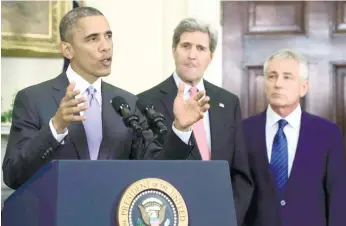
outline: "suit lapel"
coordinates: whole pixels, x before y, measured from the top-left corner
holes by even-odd
[[[59,107],[60,103],[62,99],[65,95],[67,86],[69,85],[69,82],[65,73],[61,73],[56,79],[54,83],[52,88],[53,92],[53,97],[55,101],[57,107]]]
[[[221,141],[223,137],[221,134],[225,133],[225,122],[222,120],[224,112],[224,108],[220,107],[219,104],[219,94],[217,90],[213,89],[213,88],[209,83],[205,81],[204,84],[206,91],[206,96],[207,94],[210,98],[209,105],[210,103],[209,116],[210,133],[211,139],[211,158],[212,160],[216,160],[225,159],[222,155],[224,147],[219,147],[222,143]]]
[[[80,159],[90,159],[86,137],[84,127],[82,122],[72,122],[68,127],[68,139],[70,139],[73,144],[75,148],[76,152]],[[66,93],[66,89],[69,83],[69,82],[65,73],[63,73],[57,77],[56,81],[53,86],[53,97],[56,103],[57,107],[58,108],[63,97],[64,97]]]
[[[258,128],[258,136],[255,136],[255,138],[258,141],[254,144],[258,144],[259,156],[260,165],[263,165],[263,168],[265,172],[264,176],[266,181],[274,185],[274,188],[276,188],[276,181],[271,169],[271,166],[270,166],[268,154],[266,142],[266,110],[260,114],[257,126],[254,126],[254,129]]]
[[[290,175],[287,184],[288,182],[286,191],[289,191],[291,186],[295,186],[294,184],[300,176],[301,174],[301,169],[308,167],[307,165],[309,162],[309,157],[312,156],[309,150],[313,150],[315,148],[310,145],[314,143],[314,141],[312,140],[314,136],[311,136],[308,129],[305,129],[308,127],[309,119],[307,113],[303,112],[302,111],[301,121],[301,125],[299,133],[298,143]]]
[[[174,80],[173,75],[170,76],[170,77],[163,82],[160,88],[160,94],[163,95],[163,98],[160,98],[163,105],[171,118],[172,122],[174,119],[173,108],[174,100],[177,94],[178,89]],[[195,147],[191,150],[190,155],[187,159],[194,159],[201,160],[201,156],[198,149],[197,145],[195,145]],[[191,142],[195,144],[196,143],[192,133],[191,140]]]
[[[109,88],[103,81],[101,86],[102,92],[102,136],[102,140],[99,151],[98,159],[108,159],[110,151],[110,143],[109,135],[112,134],[112,126],[107,124],[112,121],[112,114],[114,111],[110,102],[113,97]]]
[[[83,159],[90,160],[90,158],[88,146],[85,132],[83,123],[81,122],[73,122],[68,126],[69,134],[70,138],[80,159]]]
[[[271,185],[272,192],[279,196],[276,184],[276,180],[271,168],[268,157],[266,141],[266,110],[257,116],[255,115],[256,119],[252,125],[253,131],[249,131],[252,134],[251,139],[246,141],[251,148],[251,153],[252,155],[250,163],[254,165],[250,167],[256,170],[256,174],[258,174],[260,178],[266,182],[266,184]]]
[[[103,138],[100,147],[99,152],[98,159],[109,159],[111,151],[115,148],[119,148],[120,141],[117,141],[118,138],[117,133],[118,133],[117,129],[123,122],[121,117],[117,115],[111,104],[111,100],[117,95],[109,84],[102,82],[102,122]]]
[[[161,101],[172,120],[172,121],[174,120],[173,107],[174,100],[177,94],[177,87],[174,80],[173,76],[170,76],[162,85],[160,89],[160,91],[163,96],[163,97],[161,100]]]

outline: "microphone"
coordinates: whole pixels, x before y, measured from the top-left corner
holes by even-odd
[[[114,109],[123,119],[125,126],[130,128],[134,129],[137,134],[140,134],[143,130],[141,126],[139,124],[139,116],[134,114],[131,114],[130,108],[126,101],[123,97],[119,96],[115,97],[111,100],[112,107],[114,108]]]
[[[164,123],[165,119],[163,115],[161,113],[157,112],[156,111],[154,106],[144,99],[138,99],[137,104],[138,109],[142,112],[148,120],[149,122],[150,127],[153,128],[161,134],[164,135],[167,133],[167,128],[165,124]]]

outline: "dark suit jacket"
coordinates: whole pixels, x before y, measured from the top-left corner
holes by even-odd
[[[243,133],[241,123],[241,115],[239,103],[239,99],[235,95],[204,80],[204,85],[208,96],[210,96],[210,107],[209,111],[211,138],[211,160],[227,160],[229,163],[234,195],[235,204],[238,223],[240,225],[249,206],[253,189],[253,183],[250,174],[247,156],[244,148],[243,137]],[[145,98],[153,104],[158,112],[160,112],[165,116],[168,129],[170,129],[173,121],[173,103],[177,93],[177,87],[172,75],[168,79],[153,88],[138,95],[139,98]],[[184,154],[186,159],[193,160],[202,160],[198,148],[196,144],[190,153],[183,150],[176,150],[179,155]],[[166,142],[163,137],[160,142]],[[219,106],[220,103],[224,104],[224,107]]]
[[[265,134],[266,112],[261,114],[244,120],[244,127],[245,139],[250,157],[250,163],[251,171],[255,184],[255,190],[252,204],[246,218],[246,226],[342,226],[346,225],[346,213],[345,209],[346,197],[346,159],[343,150],[343,143],[341,131],[336,125],[322,118],[303,112],[301,119],[301,126],[297,149],[293,165],[284,195],[280,197],[277,191],[274,177],[271,171],[268,159],[266,145]]]
[[[62,99],[65,95],[67,87],[69,83],[66,74],[64,73],[53,79],[24,89],[17,93],[14,105],[11,131],[10,132],[8,143],[3,163],[3,168],[4,182],[11,188],[16,189],[33,175],[40,168],[53,159],[90,159],[89,154],[84,127],[82,122],[73,122],[68,127],[68,134],[62,145],[56,141],[51,132],[49,125],[49,121],[55,114]],[[100,147],[98,159],[164,159],[177,149],[188,151],[192,148],[185,144],[174,133],[170,133],[168,141],[169,143],[163,150],[154,143],[150,144],[146,152],[143,152],[143,146],[146,145],[143,140],[135,136],[133,130],[125,126],[122,119],[111,106],[110,101],[114,96],[122,96],[128,103],[132,111],[143,117],[136,108],[137,97],[128,92],[102,81],[101,89],[102,91],[102,115],[103,139]],[[150,140],[154,134],[150,131],[144,133],[146,140]],[[176,153],[174,156],[179,159]],[[184,156],[179,156],[182,160]]]

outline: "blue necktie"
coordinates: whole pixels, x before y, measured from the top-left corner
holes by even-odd
[[[270,164],[273,172],[275,176],[277,188],[278,188],[280,193],[283,194],[285,185],[287,183],[288,177],[288,153],[287,140],[283,130],[284,128],[288,123],[286,120],[282,119],[278,121],[279,127],[277,132],[274,138],[272,149],[271,159]]]

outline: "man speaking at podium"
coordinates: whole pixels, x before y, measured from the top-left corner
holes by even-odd
[[[89,7],[80,7],[72,10],[65,15],[60,24],[61,50],[63,55],[70,60],[70,65],[67,70],[54,79],[24,89],[17,93],[14,105],[11,130],[3,164],[4,182],[14,190],[24,183],[43,166],[54,159],[89,159],[93,160],[102,159],[171,159],[173,155],[176,160],[185,158],[174,152],[178,149],[188,152],[192,146],[187,145],[173,132],[169,134],[168,143],[162,148],[153,143],[147,143],[153,136],[152,131],[143,131],[143,137],[134,135],[133,129],[125,126],[122,119],[112,107],[110,101],[115,97],[122,97],[128,104],[132,114],[138,114],[143,121],[143,117],[136,108],[136,96],[102,81],[101,77],[110,75],[113,49],[112,34],[107,20],[99,10]],[[195,95],[186,102],[178,97],[175,106],[177,110],[177,128],[185,128],[190,126],[201,118],[204,112],[209,108],[208,97],[203,97],[203,93]]]

